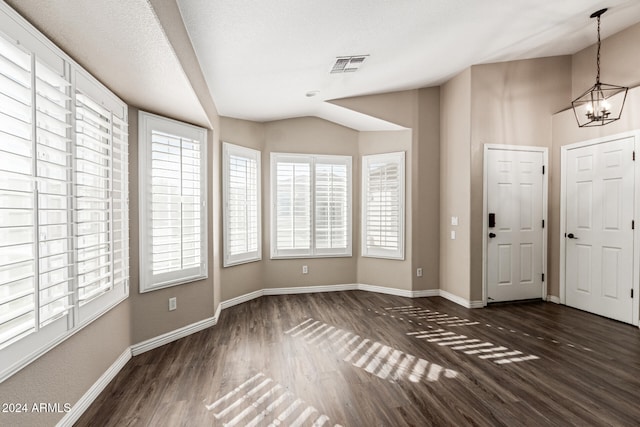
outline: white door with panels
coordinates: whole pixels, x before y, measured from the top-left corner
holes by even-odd
[[[633,323],[633,300],[632,295],[634,271],[634,164],[634,137],[628,137],[575,148],[567,150],[565,160],[565,287],[565,301],[567,305],[628,323]]]
[[[539,299],[543,297],[545,244],[544,233],[546,210],[546,192],[545,173],[546,149],[520,147],[512,149],[489,145],[485,149],[485,192],[486,270],[486,294],[488,303],[529,299]]]

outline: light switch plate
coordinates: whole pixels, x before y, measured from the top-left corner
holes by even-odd
[[[451,240],[455,240],[456,238],[456,232],[455,230],[451,230],[450,235]]]
[[[456,216],[452,216],[451,219],[451,225],[453,226],[457,226],[458,224],[458,217]]]

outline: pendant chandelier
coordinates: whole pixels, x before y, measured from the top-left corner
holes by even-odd
[[[603,126],[619,119],[624,105],[628,88],[620,86],[602,83],[600,80],[600,53],[601,49],[600,30],[600,22],[601,16],[608,10],[605,8],[591,14],[590,18],[597,18],[597,68],[596,81],[595,85],[573,101],[572,104],[576,119],[579,127]]]

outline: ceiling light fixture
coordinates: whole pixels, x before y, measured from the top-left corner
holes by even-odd
[[[597,18],[597,68],[596,81],[595,85],[573,101],[572,105],[579,127],[603,126],[619,119],[626,99],[628,88],[620,86],[602,83],[600,81],[600,52],[601,48],[600,31],[600,22],[601,16],[608,10],[605,8],[591,14],[590,18]]]

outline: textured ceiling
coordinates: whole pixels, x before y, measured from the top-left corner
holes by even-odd
[[[142,109],[204,126],[210,126],[209,121],[172,47],[149,2],[144,0],[7,0],[8,4],[45,34],[76,61],[129,104]]]
[[[201,101],[212,97],[220,115],[259,121],[264,121],[303,116],[317,116],[360,130],[394,129],[399,127],[324,101],[347,97],[437,85],[473,64],[575,53],[595,42],[595,21],[588,18],[590,13],[602,7],[611,8],[602,19],[603,38],[640,21],[640,0],[268,0],[6,0],[9,4],[129,104],[143,109],[201,125],[210,125],[212,107],[202,108]],[[337,56],[370,54],[358,73],[329,74]],[[195,52],[169,37],[180,33],[174,26],[185,26]],[[166,14],[177,3],[179,14]],[[308,91],[319,91],[316,97],[304,96]],[[158,7],[162,7],[161,21],[157,18]],[[193,75],[205,78],[194,83]]]
[[[611,8],[602,19],[603,37],[640,21],[640,0],[431,0],[282,0],[262,1],[240,0],[177,0],[184,21],[220,115],[263,121],[299,116],[314,115],[334,121],[341,111],[328,109],[324,100],[437,85],[473,64],[567,54],[571,54],[595,42],[596,26],[589,14],[602,7]],[[336,56],[370,54],[357,73],[329,74]],[[351,118],[344,116],[344,123],[358,129],[367,129],[367,122],[351,122]],[[304,96],[309,91],[319,91],[318,95],[311,98]]]

